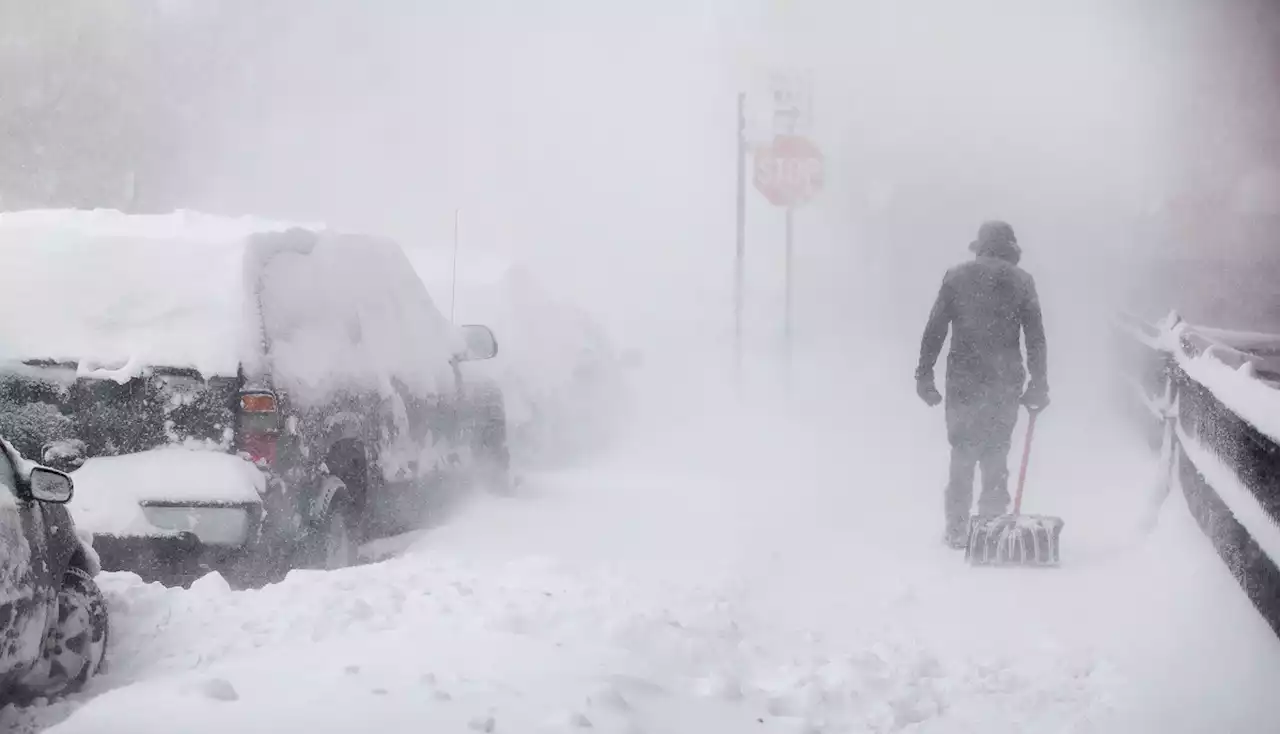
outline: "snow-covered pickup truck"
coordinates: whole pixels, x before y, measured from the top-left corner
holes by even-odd
[[[108,618],[105,603],[92,577],[100,570],[91,544],[85,542],[64,506],[73,496],[73,483],[67,474],[27,462],[12,445],[0,438],[0,706],[35,697],[49,697],[75,691],[99,670],[105,657],[108,632]]]
[[[0,400],[0,432],[49,465],[77,472],[76,521],[92,531],[104,567],[167,582],[187,582],[214,568],[240,584],[269,580],[294,567],[339,567],[354,562],[359,542],[420,528],[446,497],[478,476],[503,477],[508,463],[501,394],[473,388],[466,362],[495,356],[497,341],[486,326],[455,327],[442,315],[396,242],[328,229],[186,213],[143,216],[101,211],[36,211],[0,214]]]

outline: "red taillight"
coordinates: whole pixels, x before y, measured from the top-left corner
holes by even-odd
[[[279,432],[278,404],[276,396],[272,392],[255,391],[242,393],[240,397],[240,413],[237,428],[239,451],[246,453],[254,463],[275,464],[277,440]]]
[[[241,436],[240,450],[248,454],[251,461],[258,463],[274,464],[276,458],[277,436],[273,434],[254,433]]]
[[[275,396],[270,394],[258,393],[246,394],[241,396],[241,407],[242,411],[252,413],[271,413],[276,411],[277,407]]]

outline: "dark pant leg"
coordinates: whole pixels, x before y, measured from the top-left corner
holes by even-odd
[[[968,526],[972,503],[975,469],[981,457],[982,445],[979,432],[975,430],[976,423],[980,421],[980,395],[975,395],[965,384],[949,381],[945,407],[948,437],[951,448],[950,473],[944,501],[947,532],[953,535]]]
[[[945,509],[946,527],[949,534],[953,534],[967,528],[972,504],[975,469],[981,456],[980,448],[963,442],[952,445],[951,453],[949,481],[945,493]]]
[[[1002,514],[1007,511],[1009,502],[1007,460],[1013,429],[1017,419],[1019,393],[1016,387],[974,380],[958,381],[949,382],[946,408],[949,441],[952,447],[951,477],[947,494],[947,509],[948,523],[967,522],[971,508],[974,465],[978,464],[982,471],[982,490],[979,497],[978,514]]]
[[[1017,393],[1009,390],[992,390],[989,405],[989,420],[979,461],[981,470],[981,491],[978,504],[980,514],[1003,514],[1009,511],[1010,497],[1008,486],[1008,456],[1011,446],[1012,433],[1017,421],[1019,406]]]
[[[1007,441],[1002,444],[985,446],[979,461],[981,469],[981,490],[978,502],[978,512],[983,515],[1004,514],[1009,511],[1010,497],[1008,486],[1009,474],[1007,464],[1010,443]]]

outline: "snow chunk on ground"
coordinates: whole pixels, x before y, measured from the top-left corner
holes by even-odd
[[[75,496],[69,506],[78,527],[95,533],[128,536],[165,534],[147,522],[139,503],[150,500],[239,503],[256,503],[265,487],[265,478],[259,469],[238,456],[212,451],[167,447],[136,454],[91,458],[73,474]]]

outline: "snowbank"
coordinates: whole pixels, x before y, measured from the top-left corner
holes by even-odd
[[[143,365],[195,368],[205,375],[235,375],[244,345],[245,329],[243,256],[249,234],[286,229],[291,225],[249,218],[234,219],[184,212],[165,215],[128,215],[113,211],[42,211],[0,212],[0,255],[7,265],[0,269],[0,360],[50,359],[78,363],[86,374],[106,369],[104,376],[126,379]]]
[[[221,452],[180,448],[162,448],[146,452],[121,456],[92,458],[73,474],[75,494],[69,506],[78,528],[94,533],[121,536],[161,536],[167,532],[152,525],[144,516],[140,503],[147,501],[190,502],[257,503],[266,483],[261,471],[242,458]]]
[[[191,734],[265,730],[314,732],[543,731],[674,732],[911,731],[1021,731],[1064,730],[1106,710],[1105,695],[1114,678],[1103,664],[1047,646],[1013,659],[951,657],[875,628],[842,645],[754,620],[713,592],[643,587],[611,575],[578,571],[551,561],[527,557],[489,565],[434,552],[335,573],[301,572],[257,592],[233,592],[214,574],[185,591],[143,584],[130,574],[109,574],[101,580],[116,624],[113,668],[98,686],[112,689],[82,706],[50,734],[171,732],[176,720]]]

